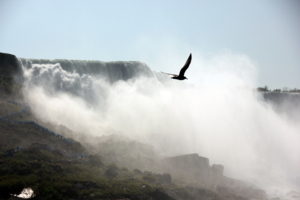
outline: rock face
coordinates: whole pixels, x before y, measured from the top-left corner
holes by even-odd
[[[300,121],[300,93],[274,92],[265,92],[261,94],[263,98],[263,100],[269,104],[271,104],[275,111],[281,114],[283,114],[292,120],[296,121]]]
[[[202,157],[197,154],[190,154],[186,155],[182,155],[173,157],[166,158],[162,161],[163,169],[169,173],[173,174],[172,175],[181,179],[190,179],[192,180],[196,178],[197,180],[201,180],[201,182],[207,182],[210,178],[211,170],[210,172],[209,160],[208,158]]]
[[[111,166],[106,170],[104,174],[106,175],[104,176],[106,176],[110,179],[114,178],[118,176],[118,172],[117,171],[119,170],[117,166],[113,165],[114,166]]]
[[[212,187],[215,188],[219,184],[223,177],[224,167],[221,165],[219,165],[213,164],[211,168],[211,173],[210,182]]]
[[[222,195],[227,195],[234,194],[243,196],[248,198],[255,199],[265,199],[266,197],[266,192],[252,185],[250,185],[245,182],[227,177],[225,176],[223,176],[220,180],[215,190],[221,194]]]
[[[223,176],[224,168],[222,165],[213,164],[211,167],[209,164],[209,158],[202,157],[197,154],[189,154],[187,155],[182,155],[173,157],[165,158],[162,162],[163,169],[174,177],[178,179],[186,180],[190,182],[194,182],[195,185],[216,191],[224,195],[229,195],[233,194],[243,196],[249,198],[257,198],[261,199],[266,198],[266,192],[244,182]]]
[[[20,65],[19,64],[17,57],[15,55],[3,53],[0,53],[0,71],[2,72],[1,74],[5,71],[6,73],[11,74],[18,71]]]
[[[177,200],[175,199],[166,193],[166,192],[156,189],[152,195],[153,198],[159,200]]]
[[[13,91],[16,90],[14,82],[14,77],[13,77],[20,69],[20,64],[16,56],[9,54],[4,53],[0,53],[0,95],[9,95],[15,92]]]

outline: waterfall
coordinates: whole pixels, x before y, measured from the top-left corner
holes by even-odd
[[[134,61],[126,62],[79,61],[73,60],[51,60],[19,59],[22,65],[24,82],[24,95],[31,107],[33,113],[41,119],[66,126],[72,130],[87,135],[101,136],[114,132],[152,145],[160,151],[162,155],[173,156],[182,154],[195,153],[208,158],[215,164],[225,165],[224,174],[230,177],[250,181],[265,189],[299,187],[299,175],[300,156],[295,152],[300,152],[299,119],[292,120],[282,111],[283,107],[267,94],[262,94],[256,91],[253,84],[255,67],[247,59],[234,55],[226,55],[221,58],[217,57],[210,61],[207,72],[199,73],[200,81],[191,80],[185,81],[172,80],[168,76],[153,72],[146,64]]]

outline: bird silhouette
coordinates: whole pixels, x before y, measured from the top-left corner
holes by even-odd
[[[184,75],[185,72],[188,68],[191,62],[192,58],[192,54],[190,54],[186,62],[182,68],[181,69],[179,75],[175,74],[173,74],[162,72],[162,73],[170,75],[174,76],[170,78],[174,79],[181,80],[187,79]]]

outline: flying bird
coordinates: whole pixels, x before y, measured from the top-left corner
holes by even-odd
[[[186,62],[182,68],[181,69],[179,75],[175,74],[173,74],[162,72],[163,73],[170,75],[174,76],[170,78],[174,79],[181,80],[187,79],[184,75],[185,72],[188,68],[191,62],[192,58],[192,54],[190,54]]]

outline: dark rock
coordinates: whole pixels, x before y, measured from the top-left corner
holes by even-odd
[[[87,181],[74,181],[74,184],[76,188],[81,189],[98,189],[99,187],[95,182]]]
[[[218,185],[216,189],[218,193],[219,192],[221,194],[229,194],[230,193],[230,189],[226,187],[220,186]]]
[[[156,189],[151,196],[156,200],[177,200],[175,199],[165,192],[161,190],[157,189]]]
[[[150,171],[144,171],[144,174],[147,175],[152,175],[154,174]]]
[[[178,197],[176,198],[175,196],[175,198],[179,200],[179,199],[186,200],[196,200],[196,198],[187,191],[187,190],[183,188],[179,188],[177,189],[176,189],[175,193]]]
[[[49,150],[49,145],[45,144],[37,143],[32,143],[28,149],[29,150],[37,151],[38,150]]]
[[[20,63],[18,61],[17,57],[15,55],[4,53],[0,53],[0,68],[1,72],[7,71],[6,72],[10,73],[8,74],[12,74],[18,71],[19,69]]]
[[[117,171],[119,170],[117,166],[113,165],[114,166],[111,166],[106,170],[104,174],[105,174],[105,177],[106,175],[109,179],[116,178],[114,177],[118,176],[118,172]]]
[[[145,175],[147,176],[143,176],[143,180],[148,181],[146,182],[154,183],[156,181],[155,177],[154,177],[151,175]]]
[[[113,184],[112,187],[114,187],[124,191],[128,190],[128,187],[126,185],[120,184]]]
[[[14,93],[15,93],[14,83],[14,78],[13,76],[19,72],[21,70],[20,63],[16,56],[9,54],[4,53],[0,53],[0,94],[6,95],[10,95]]]
[[[209,160],[208,158],[202,157],[197,154],[186,154],[188,155],[184,155],[166,158],[162,161],[162,163],[164,170],[176,177],[178,178],[182,178],[193,179],[202,180],[207,182],[209,180],[211,171],[210,172]]]
[[[224,167],[221,165],[219,165],[213,164],[211,168],[214,176],[218,177],[222,177],[223,175]]]
[[[190,187],[186,187],[187,191],[196,199],[207,199],[218,200],[222,200],[221,196],[216,192],[206,189],[202,188]]]
[[[168,184],[171,184],[172,178],[170,174],[164,173],[166,174],[162,174],[160,177],[160,182]]]
[[[142,171],[138,169],[134,169],[133,171],[137,174],[142,174]]]
[[[266,193],[258,188],[243,181],[237,180],[223,176],[224,168],[222,165],[217,165],[215,164],[210,167],[209,164],[209,160],[206,158],[198,156],[198,154],[187,154],[189,155],[184,155],[166,158],[162,162],[163,169],[168,172],[174,177],[181,180],[192,181],[196,182],[198,187],[202,187],[216,191],[220,194],[230,196],[235,199],[242,198],[266,198]],[[163,178],[161,176],[159,179]]]
[[[253,186],[251,186],[242,181],[233,179],[227,177],[223,177],[221,182],[219,183],[221,184],[216,187],[216,191],[218,191],[221,195],[228,196],[239,196],[244,198],[259,199],[265,199],[266,197],[266,192],[263,190],[257,188],[253,188]]]
[[[88,159],[90,164],[93,166],[100,167],[104,166],[103,165],[103,163],[101,159],[101,156],[97,155],[90,155]]]
[[[213,189],[217,188],[216,187],[222,179],[223,175],[224,167],[221,165],[219,165],[213,164],[211,168],[211,177],[210,184]]]
[[[63,153],[60,151],[56,149],[52,151],[53,154],[57,156],[63,156]]]

